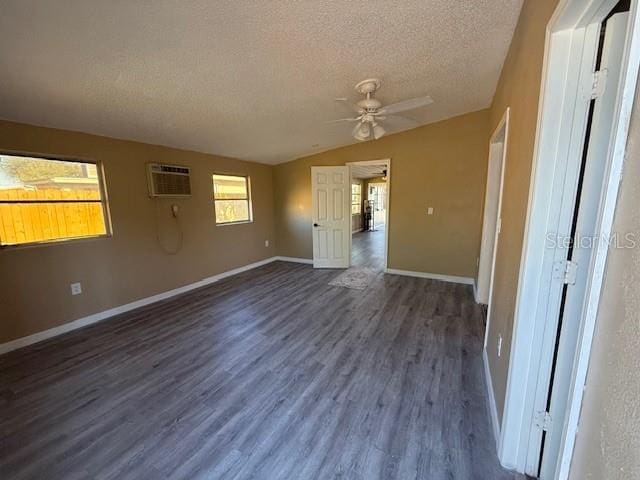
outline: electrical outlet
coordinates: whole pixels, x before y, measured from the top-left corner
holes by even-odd
[[[498,337],[497,350],[497,356],[500,357],[501,355],[502,340],[502,336],[500,333]]]
[[[270,243],[269,240],[265,240],[265,247],[269,247]]]
[[[427,214],[428,215],[433,215],[434,210],[433,207],[428,207]]]
[[[74,283],[70,284],[71,294],[74,295],[78,295],[82,293],[82,289],[80,281],[76,283]]]

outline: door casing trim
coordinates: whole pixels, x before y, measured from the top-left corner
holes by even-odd
[[[348,162],[345,165],[349,167],[349,175],[352,180],[352,166],[357,165],[385,165],[387,169],[386,208],[385,217],[385,238],[384,261],[384,270],[388,270],[389,235],[390,227],[391,194],[391,158],[383,158],[385,159]],[[352,234],[349,239],[349,258],[351,262],[352,240]],[[351,205],[351,198],[349,195],[349,205]]]
[[[587,38],[587,27],[595,22],[600,23],[618,0],[561,0],[547,27],[534,153],[526,222],[515,308],[513,336],[501,433],[498,447],[500,461],[505,467],[529,474],[537,474],[537,468],[527,456],[533,416],[535,412],[534,400],[538,375],[545,361],[552,361],[537,354],[542,344],[550,312],[542,307],[548,302],[550,282],[549,263],[544,263],[546,234],[560,214],[560,206],[552,202],[551,179],[566,174],[578,150],[571,145],[577,138],[583,140],[585,127],[580,110],[585,102],[577,101],[584,92],[588,81],[575,57],[591,39]],[[614,216],[640,62],[640,28],[638,0],[631,0],[630,14],[611,146],[608,157],[604,192],[599,209],[598,232],[604,239],[610,235]],[[581,332],[572,375],[571,393],[561,452],[554,479],[568,479],[574,447],[595,326],[608,249],[604,242],[598,242],[587,286],[586,307],[581,323]]]

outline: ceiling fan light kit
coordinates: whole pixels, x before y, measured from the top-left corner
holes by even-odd
[[[365,141],[370,137],[371,133],[371,126],[367,123],[363,122],[356,125],[354,129],[353,134],[354,138],[360,141]]]
[[[336,101],[345,102],[358,116],[329,121],[325,123],[358,122],[352,132],[352,136],[357,140],[364,141],[371,139],[379,139],[387,133],[380,123],[386,120],[392,127],[394,122],[403,124],[401,128],[418,126],[417,122],[409,118],[396,115],[398,113],[428,106],[433,103],[432,97],[427,96],[410,99],[385,106],[377,99],[372,96],[381,86],[381,80],[373,78],[362,81],[355,85],[355,90],[366,97],[355,104],[350,104],[346,98],[337,98]]]
[[[382,126],[377,123],[373,122],[373,135],[376,140],[380,138],[385,135],[386,131],[385,130]]]

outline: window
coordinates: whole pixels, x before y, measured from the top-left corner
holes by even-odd
[[[213,174],[213,196],[214,200],[216,224],[228,224],[248,222],[252,221],[252,215],[250,197],[250,186],[249,177],[241,176],[221,175]]]
[[[0,246],[8,246],[39,243],[108,235],[107,211],[101,170],[97,163],[0,154]]]
[[[361,214],[361,184],[352,184],[351,195],[352,199],[351,206],[352,215]]]
[[[385,210],[386,192],[386,184],[369,184],[369,190],[368,199],[374,201],[374,206],[376,211],[380,211]]]

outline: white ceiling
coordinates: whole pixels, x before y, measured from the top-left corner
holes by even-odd
[[[378,177],[383,175],[387,165],[381,164],[383,165],[351,165],[351,174],[352,178],[359,179],[365,179]]]
[[[323,121],[346,116],[345,107],[332,100],[337,97],[357,98],[352,85],[368,77],[379,77],[383,83],[378,98],[386,103],[428,94],[436,104],[407,114],[422,124],[489,107],[523,0],[457,0],[355,1],[343,0],[259,1],[164,0],[144,1],[117,0],[0,0],[0,118],[206,152],[268,163],[277,163],[357,141],[350,136],[351,124],[325,125]]]

